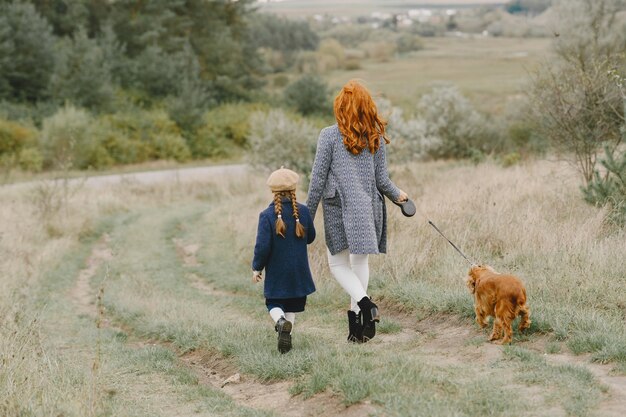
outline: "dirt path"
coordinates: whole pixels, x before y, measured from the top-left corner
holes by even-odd
[[[235,165],[223,165],[183,168],[164,170],[105,175],[74,178],[68,179],[68,185],[80,185],[90,188],[97,188],[109,185],[131,182],[132,183],[151,184],[176,181],[185,182],[205,179],[208,177],[237,174],[237,175],[245,173],[248,165],[242,164]],[[61,181],[63,180],[41,180],[2,185],[0,187],[6,190],[19,189],[33,187],[46,182]]]
[[[416,347],[419,354],[430,357],[433,364],[443,367],[452,366],[465,366],[471,362],[480,373],[489,374],[493,364],[503,359],[503,347],[487,342],[488,333],[470,324],[461,323],[448,316],[438,315],[419,321],[383,302],[381,307],[385,317],[399,324],[402,330],[394,333],[379,333],[371,343],[381,349],[391,345],[409,344]],[[349,416],[363,416],[374,413],[377,409],[367,402],[346,408],[330,393],[326,392],[305,400],[290,395],[289,390],[293,383],[285,382],[264,384],[239,374],[236,368],[217,354],[205,352],[195,352],[180,357],[184,364],[192,369],[202,382],[223,391],[239,404],[256,409],[268,410],[284,416],[344,415]],[[567,354],[543,355],[549,363],[565,363],[589,369],[599,381],[608,387],[608,398],[601,402],[595,412],[604,417],[620,417],[626,415],[626,377],[611,375],[611,367],[590,363],[587,357]],[[511,374],[503,379],[504,384],[540,404],[544,416],[566,416],[565,410],[552,404],[545,404],[539,387],[519,384]],[[177,239],[174,243],[184,266],[199,266],[196,256],[200,245]],[[191,286],[209,295],[224,297],[234,297],[239,295],[213,287],[192,273],[190,282]],[[543,353],[543,343],[535,341],[527,343],[517,342],[523,347]],[[303,323],[301,328],[305,331],[320,331]]]
[[[113,258],[112,252],[109,246],[110,238],[106,233],[94,246],[90,255],[86,262],[86,267],[80,271],[75,284],[69,291],[69,295],[77,307],[78,313],[92,317],[96,317],[97,313],[96,296],[91,289],[90,282],[97,271],[104,262],[109,261]]]
[[[236,367],[216,352],[205,352],[195,351],[180,356],[181,361],[192,370],[202,384],[208,385],[225,393],[240,405],[251,408],[270,411],[282,416],[290,417],[337,416],[357,417],[372,414],[376,410],[369,404],[358,404],[347,408],[342,405],[339,398],[329,393],[322,393],[305,400],[298,397],[294,397],[288,392],[294,382],[262,383],[239,373]],[[199,265],[196,255],[200,248],[199,244],[186,242],[176,237],[173,241],[178,255],[185,267],[193,267]],[[223,297],[236,297],[241,295],[218,289],[205,282],[194,273],[188,275],[192,287],[208,295]]]
[[[307,399],[289,394],[294,381],[264,383],[246,375],[241,375],[231,360],[222,356],[217,352],[195,351],[182,354],[166,343],[143,340],[137,340],[133,334],[133,341],[128,341],[129,345],[159,344],[177,353],[180,366],[186,367],[197,377],[199,382],[229,396],[236,404],[254,409],[270,411],[280,416],[364,416],[377,413],[378,409],[366,401],[346,408],[337,394],[327,391]],[[401,330],[394,333],[380,333],[370,342],[376,350],[385,349],[392,345],[400,347],[405,346],[417,355],[426,356],[434,365],[442,367],[462,367],[472,363],[476,372],[485,375],[495,374],[492,365],[503,359],[503,347],[486,342],[487,333],[475,326],[444,315],[433,316],[419,321],[391,306],[380,303],[384,317],[399,324]],[[611,375],[611,366],[589,363],[589,356],[575,356],[568,354],[543,355],[547,362],[553,364],[565,363],[587,369],[603,384],[608,387],[608,391],[593,412],[600,416],[626,416],[626,377]],[[92,251],[69,293],[78,313],[92,317],[97,317],[96,297],[90,283],[99,268],[113,257],[108,234],[104,236],[93,246]],[[523,385],[515,380],[515,376],[510,374],[502,376],[500,371],[503,385],[519,392],[521,397],[538,404],[543,416],[565,416],[565,411],[561,407],[544,403],[541,387]],[[191,269],[201,266],[196,253],[202,248],[199,244],[176,238],[172,241],[182,265]],[[243,296],[212,286],[189,270],[188,285],[208,295],[220,297],[232,297]],[[520,346],[540,353],[544,352],[541,340],[534,339],[530,342],[517,342]],[[302,330],[311,332],[324,331],[303,323]],[[132,334],[132,329],[124,329],[125,333]]]

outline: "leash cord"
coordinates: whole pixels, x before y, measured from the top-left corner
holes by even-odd
[[[468,259],[466,255],[452,242],[446,237],[434,223],[430,220],[428,220],[428,222],[441,236],[445,238],[460,255],[472,266],[475,266],[476,264]]]

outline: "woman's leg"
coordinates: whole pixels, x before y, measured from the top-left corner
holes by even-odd
[[[368,296],[359,278],[355,273],[352,268],[350,260],[351,255],[347,249],[332,256],[330,252],[327,248],[328,261],[331,272],[337,281],[341,286],[350,296],[354,300],[360,300]],[[356,310],[352,310],[358,313],[358,305]]]
[[[358,278],[365,293],[367,293],[368,286],[369,280],[369,275],[368,254],[350,254],[349,257],[352,270]],[[352,297],[351,302],[351,310],[357,313],[361,310],[360,309],[357,303],[361,298],[356,299]]]

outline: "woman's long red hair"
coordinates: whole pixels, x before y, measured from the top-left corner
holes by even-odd
[[[346,149],[353,154],[359,154],[363,149],[368,148],[373,155],[377,151],[380,145],[380,139],[382,136],[387,144],[390,140],[386,137],[385,128],[387,122],[378,115],[377,107],[368,90],[358,80],[349,80],[335,98],[334,103],[334,112]]]

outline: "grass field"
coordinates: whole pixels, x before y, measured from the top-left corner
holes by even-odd
[[[494,113],[502,111],[509,101],[523,93],[529,81],[529,75],[540,63],[549,58],[550,39],[500,38],[478,37],[466,38],[428,38],[424,39],[425,49],[404,57],[387,62],[364,61],[361,69],[352,71],[336,71],[324,76],[335,91],[349,79],[356,78],[364,79],[374,93],[388,97],[395,104],[409,109],[421,95],[435,86],[443,84],[452,84],[458,86],[480,109]]]
[[[624,294],[626,290],[626,234],[603,224],[603,212],[582,203],[573,171],[563,164],[543,161],[505,169],[492,164],[432,163],[394,167],[393,178],[415,199],[422,210],[473,258],[521,276],[527,284],[533,324],[528,334],[515,334],[513,346],[503,348],[486,342],[488,334],[473,323],[472,302],[462,280],[468,266],[419,216],[406,220],[390,205],[389,255],[372,257],[371,295],[381,304],[383,317],[377,337],[363,346],[345,343],[347,300],[327,271],[321,216],[318,220],[319,237],[309,252],[318,290],[295,323],[293,352],[281,356],[275,349],[275,335],[264,306],[261,286],[251,284],[249,268],[258,214],[270,201],[262,176],[246,172],[234,177],[145,185],[129,182],[89,190],[78,185],[50,196],[40,186],[0,189],[0,324],[3,336],[0,340],[0,415],[225,416],[315,415],[380,416],[623,416],[626,410],[626,336]]]

